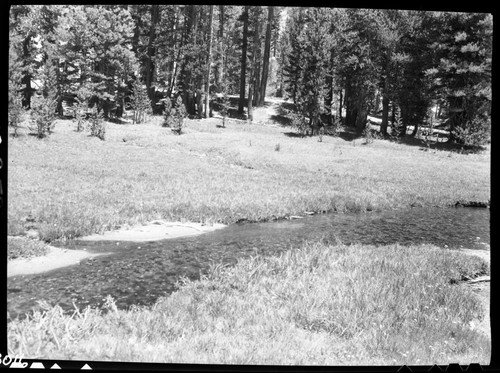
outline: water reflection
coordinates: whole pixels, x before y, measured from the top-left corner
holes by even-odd
[[[24,313],[37,306],[37,300],[45,300],[52,304],[58,303],[66,310],[73,310],[73,302],[80,308],[90,305],[101,306],[108,294],[114,297],[119,308],[126,308],[134,304],[143,305],[154,303],[158,297],[169,294],[176,289],[175,284],[181,276],[196,278],[209,268],[210,263],[224,263],[233,264],[239,259],[254,255],[269,255],[300,246],[304,241],[324,239],[334,242],[338,239],[345,243],[360,243],[381,245],[398,242],[402,244],[432,243],[441,247],[479,249],[489,248],[490,238],[489,209],[460,208],[443,209],[416,209],[360,214],[337,214],[319,215],[295,220],[264,223],[233,225],[226,228],[199,236],[152,242],[130,243],[75,241],[70,248],[86,249],[92,252],[113,252],[113,254],[82,261],[81,264],[35,275],[12,277],[8,279],[8,310],[11,317]]]

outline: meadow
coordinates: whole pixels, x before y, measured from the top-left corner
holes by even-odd
[[[361,138],[349,141],[339,137],[324,136],[321,143],[317,137],[299,137],[289,128],[266,124],[245,124],[241,121],[228,121],[226,128],[221,128],[219,119],[189,120],[182,135],[176,135],[160,125],[161,118],[154,118],[147,123],[137,125],[108,123],[106,142],[90,136],[85,132],[75,132],[76,125],[69,120],[59,120],[51,137],[40,140],[21,131],[21,137],[9,139],[9,184],[8,233],[13,236],[35,231],[39,239],[49,242],[61,238],[71,238],[158,219],[229,224],[242,220],[261,221],[309,212],[358,212],[414,206],[450,206],[461,200],[488,202],[490,197],[490,149],[477,154],[467,154],[438,150],[428,150],[382,139],[366,145]]]
[[[86,308],[69,315],[53,304],[23,320],[8,321],[8,353],[31,358],[192,363],[351,365],[447,364],[451,362],[489,364],[492,339],[476,328],[487,316],[478,298],[461,280],[491,273],[485,260],[433,246],[397,246],[344,245],[340,242],[311,242],[274,257],[255,257],[238,262],[234,267],[216,266],[198,281],[180,280],[178,291],[150,306],[118,311],[111,296],[103,310]],[[158,219],[229,224],[242,221],[264,221],[312,212],[360,212],[417,206],[450,207],[458,201],[490,201],[490,149],[474,154],[424,148],[388,140],[377,140],[367,145],[363,139],[324,136],[321,142],[315,137],[299,137],[290,129],[265,120],[252,124],[230,119],[222,129],[219,119],[188,120],[180,136],[161,126],[161,118],[151,118],[147,123],[134,125],[108,122],[105,142],[74,130],[76,126],[71,120],[59,120],[51,136],[40,140],[21,130],[18,138],[9,138],[9,190],[8,213],[9,258],[44,254],[44,242],[66,239]]]

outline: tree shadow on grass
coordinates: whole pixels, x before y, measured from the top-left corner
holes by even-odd
[[[301,133],[295,132],[284,132],[283,134],[288,137],[295,138],[302,138],[306,137],[306,135]]]
[[[347,130],[343,130],[339,132],[338,133],[338,137],[346,141],[353,141],[362,138],[362,137],[363,136],[355,131]]]
[[[107,118],[106,121],[116,124],[124,125],[125,124],[129,124],[131,123],[121,118],[115,117],[111,117],[113,118]]]
[[[278,123],[279,125],[287,127],[291,125],[291,119],[285,116],[281,115],[271,115],[270,118],[273,122]]]

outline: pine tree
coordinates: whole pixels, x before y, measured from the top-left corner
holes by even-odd
[[[467,13],[433,13],[431,23],[435,31],[433,47],[437,52],[435,56],[435,67],[428,69],[427,74],[433,79],[434,87],[439,97],[445,98],[448,104],[450,132],[450,140],[463,145],[480,145],[488,140],[491,126],[491,72],[492,50],[492,18],[491,14]]]
[[[38,138],[42,138],[51,134],[57,117],[56,112],[58,102],[57,81],[56,66],[49,62],[43,68],[43,72],[39,75],[43,85],[43,91],[37,94],[32,98],[31,115],[32,124],[29,128],[34,132],[35,132]]]
[[[14,33],[9,32],[9,59],[8,82],[8,123],[14,130],[14,136],[17,136],[17,131],[23,118],[24,110],[22,104],[22,94],[21,96],[22,87],[21,83],[22,77],[22,62],[16,50],[15,45],[20,42],[20,37]]]
[[[296,60],[296,67],[288,66],[289,78],[295,78],[288,87],[300,116],[307,119],[311,135],[322,126],[320,116],[328,110],[324,104],[328,89],[325,85],[327,75],[329,71],[331,57],[332,39],[329,33],[330,29],[330,10],[325,8],[309,8],[296,13],[299,22],[304,24],[299,34],[292,34],[291,40],[292,48],[288,61]]]

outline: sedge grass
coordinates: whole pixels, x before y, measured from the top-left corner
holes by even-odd
[[[216,119],[188,121],[183,136],[174,135],[154,121],[138,125],[108,123],[106,142],[74,130],[75,123],[59,119],[51,136],[40,140],[19,129],[20,136],[9,139],[9,181],[8,232],[12,235],[23,234],[26,228],[23,218],[30,215],[41,239],[50,241],[61,238],[71,238],[158,219],[230,223],[243,219],[254,221],[299,214],[305,211],[360,211],[406,207],[413,204],[425,206],[447,206],[459,200],[472,201],[488,201],[490,197],[490,151],[472,155],[420,151],[417,147],[378,140],[367,146],[353,146],[344,139],[324,136],[322,143],[315,138],[288,137],[284,128],[230,121],[225,128],[218,128]],[[279,142],[281,151],[274,151]]]
[[[12,236],[8,236],[7,239],[8,251],[7,249],[8,256],[8,260],[19,258],[27,258],[44,255],[49,252],[49,246],[46,244],[38,240],[25,237]]]
[[[325,243],[307,243],[274,257],[256,257],[240,261],[234,267],[215,266],[199,281],[182,280],[179,290],[150,307],[133,307],[130,311],[118,310],[110,297],[106,305],[107,312],[90,308],[72,315],[64,314],[60,308],[47,306],[44,312],[37,311],[29,319],[9,321],[8,326],[9,354],[31,358],[222,364],[339,365],[415,365],[489,363],[491,351],[490,338],[474,328],[474,322],[486,316],[480,302],[471,290],[457,284],[463,277],[490,273],[489,265],[481,259],[429,245],[409,246],[392,245],[379,247],[360,245],[329,244]]]

